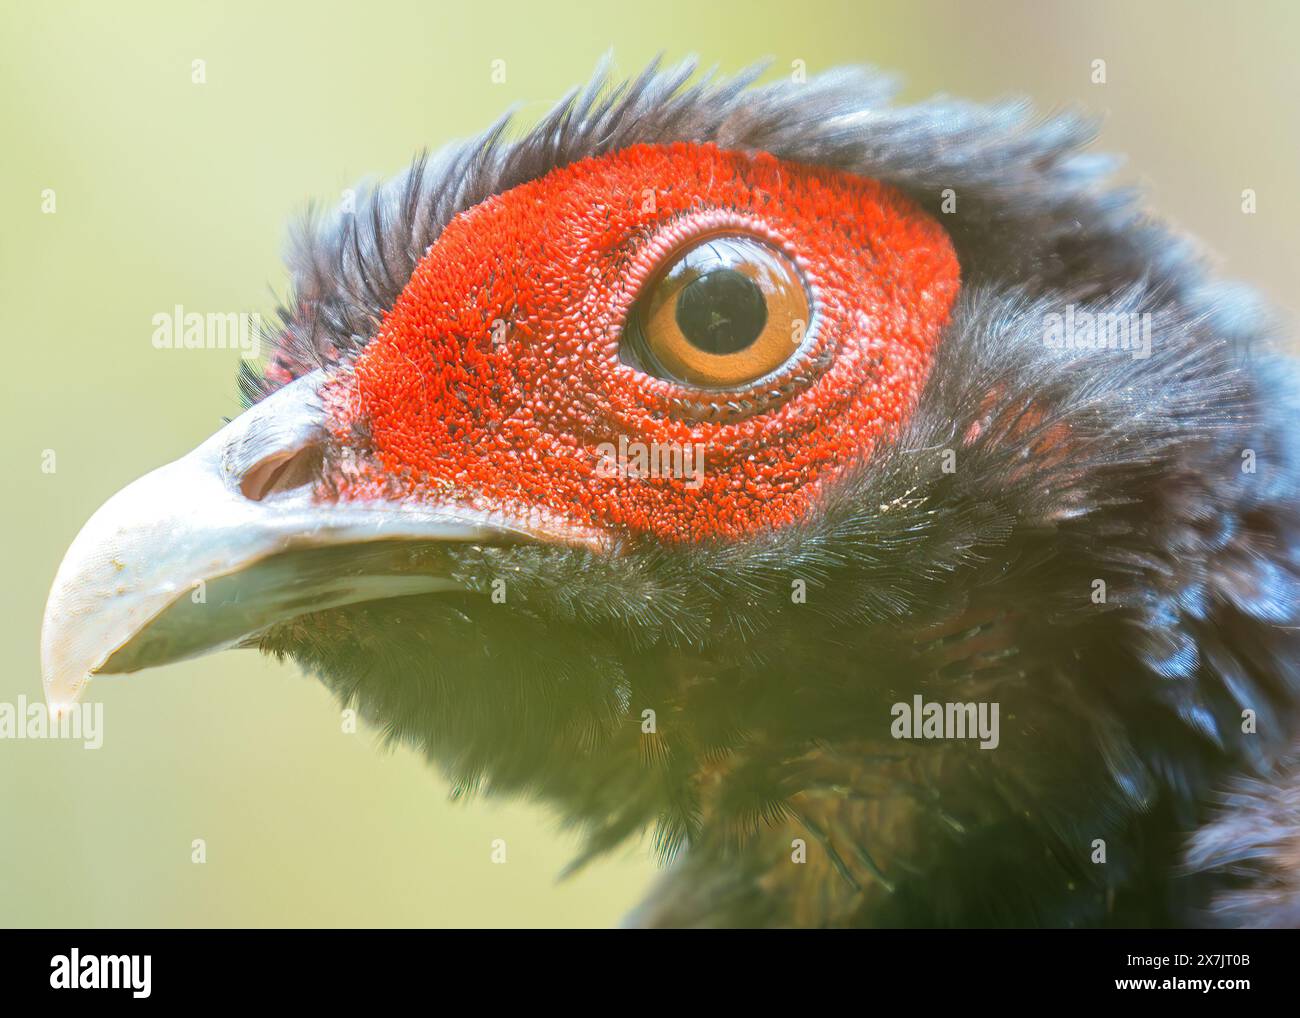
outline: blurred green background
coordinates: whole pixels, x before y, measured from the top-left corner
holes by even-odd
[[[1126,177],[1148,187],[1154,209],[1200,235],[1228,275],[1254,281],[1287,311],[1295,310],[1300,231],[1297,180],[1298,4],[1188,4],[705,2],[570,6],[521,2],[161,3],[5,4],[0,19],[0,304],[5,580],[0,585],[0,701],[39,698],[38,635],[44,597],[65,548],[90,513],[123,483],[188,450],[236,412],[236,352],[154,350],[151,316],[179,304],[196,311],[268,311],[287,280],[278,259],[286,218],[313,197],[330,204],[362,175],[400,171],[416,149],[477,132],[512,103],[527,124],[612,50],[619,71],[631,75],[660,50],[675,58],[693,51],[731,71],[767,55],[777,76],[802,59],[811,72],[845,62],[871,62],[905,75],[907,98],[942,91],[982,99],[1022,92],[1047,108],[1078,101],[1107,116],[1101,147],[1130,156]],[[543,809],[523,803],[449,802],[446,784],[408,751],[379,751],[373,733],[344,734],[332,699],[294,669],[241,651],[127,678],[98,679],[90,696],[105,703],[105,746],[0,741],[0,925],[611,925],[639,896],[655,870],[643,845],[558,882],[576,844]],[[509,863],[490,863],[492,839],[507,839]],[[1259,213],[1242,215],[1241,190],[1256,189]],[[207,864],[191,864],[192,839],[207,840]],[[1090,64],[1107,60],[1107,84],[1091,84]],[[206,84],[191,83],[193,60],[206,60]],[[506,82],[491,83],[491,61],[506,61]],[[57,213],[40,211],[45,188],[55,189]],[[41,472],[43,450],[56,451],[56,473]]]

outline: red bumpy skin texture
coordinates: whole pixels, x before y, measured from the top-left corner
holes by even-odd
[[[563,167],[467,210],[452,221],[426,255],[351,372],[340,375],[325,393],[336,448],[358,448],[358,435],[367,435],[364,451],[334,462],[330,497],[406,499],[476,509],[501,509],[511,516],[625,539],[685,542],[738,538],[798,521],[814,508],[820,489],[900,425],[913,407],[960,286],[958,261],[945,231],[905,196],[884,184],[837,171],[702,145],[637,146]],[[762,380],[729,391],[705,390],[654,377],[620,360],[620,339],[631,306],[654,271],[701,236],[721,231],[752,234],[784,252],[802,272],[813,306],[806,335],[792,337],[790,361]],[[703,475],[637,477],[602,469],[601,446],[622,438],[656,453],[690,444],[703,449]]]

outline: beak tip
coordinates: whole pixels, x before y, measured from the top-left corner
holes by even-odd
[[[40,632],[40,668],[44,695],[48,708],[55,714],[72,708],[79,700],[89,679],[106,659],[106,647],[112,646],[97,619],[105,606],[105,600],[94,593],[97,577],[104,569],[98,556],[85,556],[80,552],[86,545],[79,535],[60,564],[45,604]]]
[[[41,637],[41,673],[44,696],[48,707],[56,718],[76,704],[90,677],[90,671],[70,665],[63,654],[65,636],[59,623],[59,612],[50,610],[54,607],[53,598],[46,608]]]
[[[56,722],[61,721],[63,717],[71,712],[76,707],[76,700],[68,701],[63,701],[47,698],[47,704],[52,721]]]

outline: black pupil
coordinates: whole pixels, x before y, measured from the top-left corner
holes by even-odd
[[[747,348],[761,335],[767,319],[766,302],[760,289],[749,277],[733,269],[717,269],[703,274],[683,288],[678,295],[675,316],[680,331],[690,343],[704,352],[721,355],[733,353]]]

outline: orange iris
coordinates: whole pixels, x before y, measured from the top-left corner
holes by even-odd
[[[733,388],[750,383],[775,371],[797,351],[809,329],[810,301],[799,272],[790,259],[762,240],[742,235],[718,235],[696,239],[652,277],[633,310],[628,330],[634,345],[633,357],[651,374],[700,387]]]

